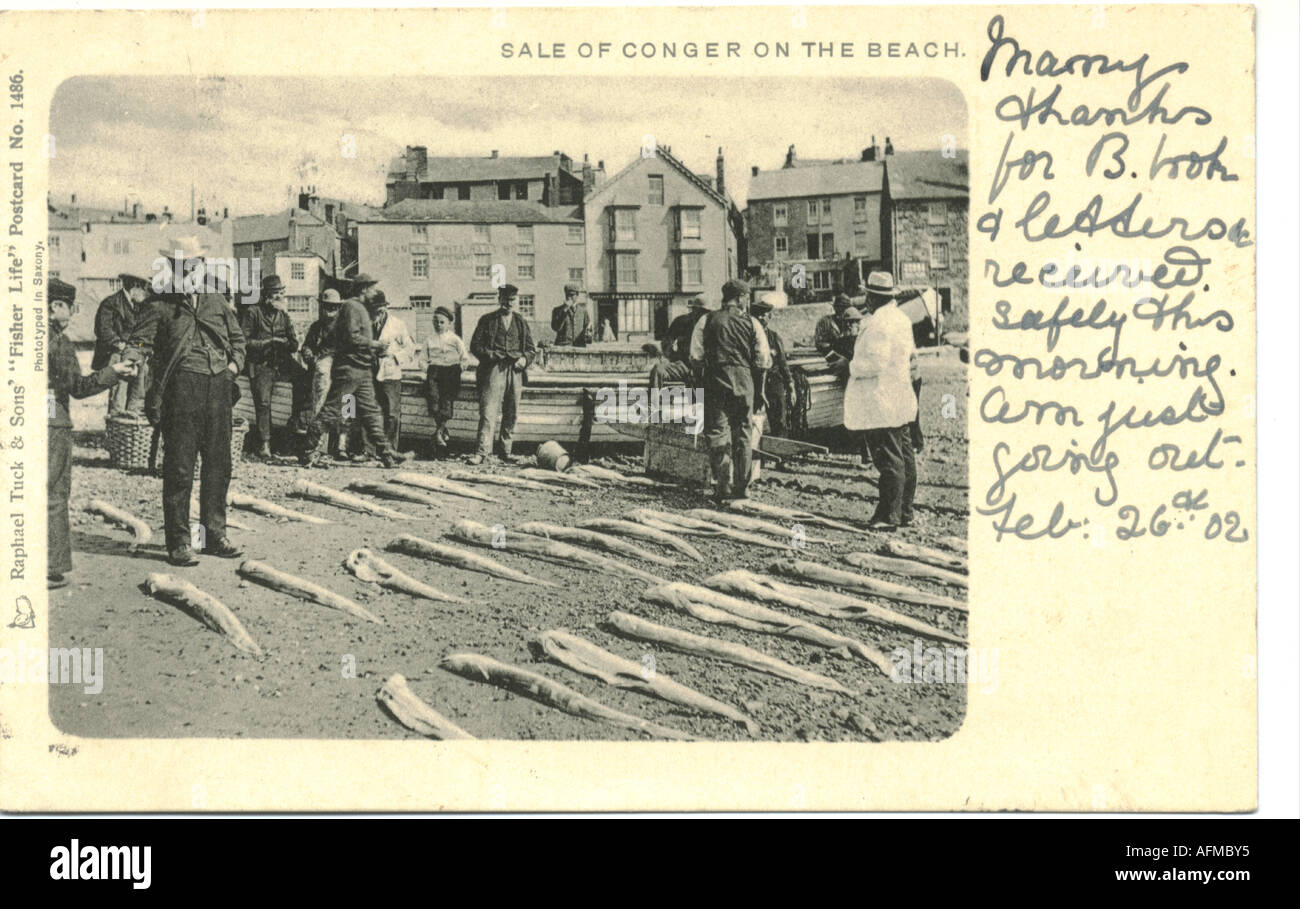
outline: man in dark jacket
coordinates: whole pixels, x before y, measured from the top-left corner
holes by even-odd
[[[477,454],[470,459],[470,464],[479,464],[492,453],[494,435],[499,435],[503,461],[513,462],[512,441],[524,380],[524,372],[536,357],[537,350],[526,319],[514,310],[518,296],[518,288],[508,284],[498,289],[499,309],[480,317],[472,337],[470,351],[478,361],[476,384],[480,412]]]
[[[772,364],[766,374],[763,389],[769,433],[775,436],[784,436],[788,426],[788,419],[794,394],[794,383],[785,352],[783,338],[767,323],[774,306],[769,302],[761,299],[752,304],[751,312],[763,328],[771,354]]]
[[[392,449],[384,432],[383,415],[376,397],[374,378],[375,355],[386,352],[387,343],[374,338],[371,316],[360,300],[351,298],[344,302],[334,324],[333,343],[333,357],[330,388],[325,403],[305,432],[298,460],[303,466],[314,467],[320,463],[317,450],[323,431],[338,432],[343,416],[354,416],[361,425],[366,442],[377,452],[384,467],[393,467],[405,461],[406,457]]]
[[[690,381],[693,377],[690,362],[690,347],[692,334],[699,321],[710,313],[703,297],[697,295],[688,302],[688,311],[673,320],[666,331],[663,342],[663,361],[653,366],[650,372],[649,385],[653,387]]]
[[[567,346],[584,347],[591,341],[593,332],[589,313],[586,305],[579,302],[581,291],[577,285],[571,283],[564,286],[565,302],[553,309],[551,317],[551,326],[556,335],[554,342],[555,346]]]
[[[286,296],[285,286],[279,275],[270,275],[262,279],[259,300],[255,305],[242,307],[241,324],[248,350],[246,369],[256,416],[260,457],[271,458],[270,443],[272,423],[271,404],[276,378],[296,379],[297,363],[292,359],[299,345],[290,318],[283,308]]]
[[[75,287],[56,278],[49,281],[49,318],[51,329],[48,354],[48,391],[53,407],[48,411],[47,469],[47,584],[51,589],[67,585],[64,576],[72,567],[68,503],[71,486],[72,451],[72,425],[69,412],[70,398],[86,398],[115,387],[120,380],[135,375],[136,363],[118,359],[97,369],[90,375],[83,375],[74,346],[64,333],[75,307]]]
[[[122,287],[100,302],[95,318],[95,346],[91,366],[92,370],[98,370],[123,360],[129,339],[136,326],[145,316],[151,291],[149,279],[125,273],[118,276]],[[108,397],[108,416],[122,411],[142,413],[148,379],[147,366],[141,361],[133,378],[113,387]]]
[[[762,402],[762,391],[755,388],[754,373],[765,373],[771,366],[771,356],[762,327],[746,310],[750,288],[742,281],[732,278],[722,288],[723,307],[698,323],[691,340],[691,363],[703,373],[705,433],[715,485],[715,500],[720,505],[733,498],[745,499],[752,468],[752,418],[756,405]]]
[[[163,511],[169,563],[180,567],[198,564],[191,549],[190,503],[196,458],[201,456],[200,500],[203,553],[229,559],[243,555],[226,537],[226,502],[231,474],[231,426],[236,377],[243,366],[246,354],[245,340],[233,304],[221,293],[199,291],[164,294],[153,308],[151,319],[140,324],[132,336],[130,347],[151,355],[150,368],[155,378],[146,398],[146,414],[161,429],[164,446],[163,473]],[[205,251],[194,237],[178,242],[176,251],[162,250],[160,254],[171,259],[175,274],[185,276],[185,286],[201,286],[187,278],[202,269]]]

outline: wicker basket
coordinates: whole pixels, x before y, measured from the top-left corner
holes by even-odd
[[[148,468],[153,429],[146,418],[142,415],[130,413],[118,413],[106,419],[106,443],[111,463],[115,468],[123,470],[144,470]]]
[[[248,421],[241,416],[236,416],[230,423],[230,464],[238,464],[243,458],[243,446],[244,438],[248,433]],[[200,453],[194,460],[194,476],[196,480],[203,471],[203,454]],[[162,465],[162,454],[166,448],[166,443],[159,438],[159,458],[157,458],[157,468],[161,473]],[[148,467],[148,442],[144,448],[144,466]]]

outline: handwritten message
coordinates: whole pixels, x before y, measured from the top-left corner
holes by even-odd
[[[1213,102],[1186,62],[1144,54],[1108,55],[1105,26],[1061,36],[1071,50],[1023,46],[1000,14],[988,22],[979,78],[995,88],[993,109],[975,112],[997,136],[1001,152],[993,168],[971,178],[975,228],[992,251],[972,278],[980,298],[995,302],[973,315],[995,329],[970,354],[976,382],[975,418],[999,429],[989,464],[975,464],[974,508],[1001,541],[1086,537],[1096,546],[1192,535],[1230,545],[1248,540],[1251,502],[1237,502],[1248,465],[1254,414],[1253,385],[1237,376],[1237,366],[1250,367],[1253,288],[1248,278],[1254,253],[1252,197],[1239,176],[1253,154],[1253,137],[1225,132]]]

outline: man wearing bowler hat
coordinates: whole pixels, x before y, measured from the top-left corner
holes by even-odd
[[[243,366],[246,354],[245,340],[236,311],[223,294],[203,291],[206,250],[194,236],[177,241],[174,249],[162,249],[160,265],[169,265],[181,288],[195,288],[164,294],[153,310],[152,317],[133,333],[129,346],[152,354],[150,369],[155,378],[147,394],[145,409],[151,423],[161,429],[164,451],[162,496],[168,561],[178,567],[198,564],[191,547],[190,502],[196,457],[201,457],[200,501],[203,553],[229,559],[243,555],[226,537],[226,501],[231,473],[231,426],[236,377]]]
[[[145,317],[151,290],[149,279],[133,274],[119,274],[120,288],[100,302],[95,317],[95,344],[91,367],[95,371],[133,357],[128,354],[128,341],[139,322]],[[108,396],[108,416],[124,411],[139,414],[143,412],[145,392],[148,380],[146,365],[141,361],[134,376],[128,380],[114,386]]]
[[[585,304],[580,302],[581,289],[575,284],[569,283],[564,286],[565,301],[552,311],[551,326],[556,334],[554,342],[555,346],[569,346],[584,347],[592,340],[592,329],[590,315]]]
[[[479,362],[476,374],[476,386],[479,402],[478,451],[469,461],[473,464],[482,463],[492,452],[494,435],[500,438],[503,461],[513,462],[512,440],[527,367],[533,362],[537,351],[526,319],[515,310],[518,294],[516,286],[507,284],[498,289],[499,309],[480,317],[471,340],[470,351]]]
[[[271,457],[270,443],[272,423],[271,404],[275,381],[279,377],[294,379],[297,363],[292,359],[298,348],[298,341],[289,316],[283,308],[286,298],[285,282],[277,275],[272,274],[262,278],[259,299],[255,305],[243,307],[241,322],[247,348],[246,369],[255,410],[258,434],[259,454],[264,460]]]
[[[893,278],[889,272],[872,271],[867,280],[866,306],[871,314],[863,323],[849,367],[849,380],[845,391],[844,424],[849,431],[863,431],[871,459],[879,470],[879,500],[868,529],[887,532],[911,523],[917,478],[915,459],[908,426],[917,414],[917,400],[911,384],[911,368],[915,353],[911,319],[897,307]]]
[[[715,485],[715,500],[720,505],[731,499],[746,499],[752,466],[753,413],[763,407],[762,378],[771,367],[772,359],[763,327],[747,310],[750,287],[740,279],[730,279],[722,286],[722,308],[699,321],[692,335],[690,348],[692,365],[702,372],[704,396],[704,428]]]

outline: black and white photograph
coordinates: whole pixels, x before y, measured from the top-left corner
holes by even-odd
[[[825,742],[940,742],[963,726],[969,687],[997,691],[998,653],[968,647],[969,194],[967,101],[954,83],[934,78],[443,77],[370,79],[81,75],[60,83],[51,100],[48,211],[50,366],[48,543],[49,645],[79,656],[83,685],[50,684],[49,714],[59,731],[82,738],[646,740]]]

